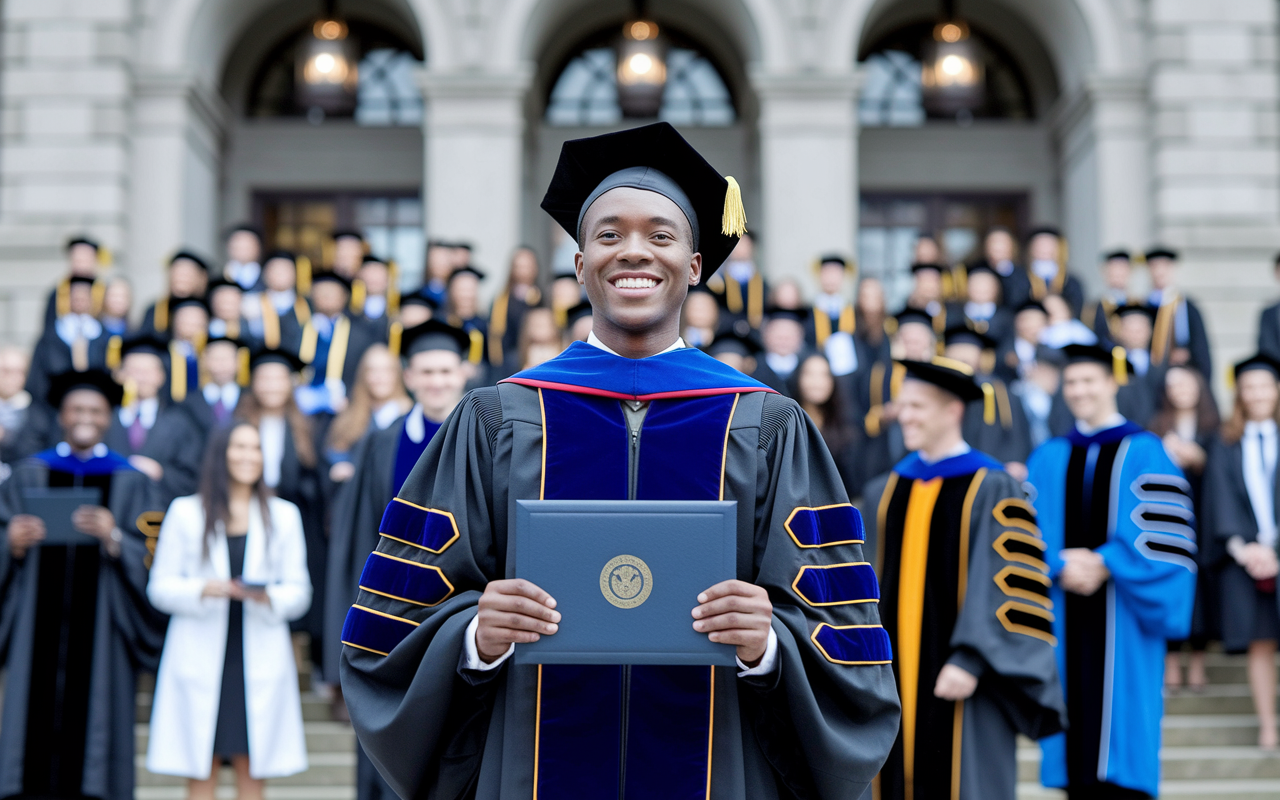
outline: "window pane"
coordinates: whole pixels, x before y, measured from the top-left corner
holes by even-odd
[[[408,52],[391,49],[371,50],[359,64],[359,78],[355,119],[360,125],[381,126],[415,126],[421,124],[423,109],[422,97],[416,81],[417,70],[423,65]]]

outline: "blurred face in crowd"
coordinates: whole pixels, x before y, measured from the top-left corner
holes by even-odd
[[[198,296],[203,294],[207,286],[208,277],[206,272],[190,259],[180,258],[173,262],[169,268],[169,276],[170,292],[173,296],[182,297]]]
[[[551,309],[538,307],[530,310],[526,313],[524,320],[524,336],[529,343],[558,344],[560,340],[560,333],[555,324],[554,314]]]
[[[970,301],[976,303],[993,303],[998,301],[1001,286],[999,280],[995,275],[985,271],[970,274],[967,279],[967,294]]]
[[[429,419],[439,422],[444,420],[461,399],[467,380],[467,365],[459,354],[446,350],[428,350],[411,355],[404,373],[404,383]]]
[[[0,399],[8,400],[24,389],[29,364],[29,359],[25,351],[19,347],[0,347]]]
[[[426,271],[429,279],[442,282],[447,280],[453,269],[453,262],[452,249],[438,245],[433,245],[428,248],[427,255]]]
[[[1057,236],[1047,233],[1040,233],[1033,237],[1028,245],[1029,255],[1032,260],[1041,260],[1058,261],[1060,252],[1060,241]]]
[[[1073,317],[1070,306],[1061,295],[1052,294],[1047,296],[1041,301],[1047,312],[1048,316],[1047,320],[1048,324],[1059,324],[1070,321]]]
[[[1112,258],[1105,261],[1103,265],[1103,275],[1107,288],[1117,290],[1128,291],[1132,270],[1132,265],[1129,259],[1117,258]]]
[[[1152,334],[1152,321],[1146,314],[1130,313],[1122,316],[1119,321],[1117,336],[1121,345],[1130,350],[1147,349],[1150,345]]]
[[[230,434],[227,451],[227,465],[229,476],[234,483],[244,486],[253,486],[263,475],[263,457],[261,446],[260,434],[257,428],[248,424],[238,424]]]
[[[479,288],[479,279],[474,275],[468,272],[464,272],[455,275],[448,283],[448,294],[449,302],[454,313],[464,321],[478,316],[479,304],[478,300]]]
[[[917,239],[914,254],[914,263],[943,264],[943,257],[941,249],[937,241],[931,237],[927,236],[922,236]]]
[[[1280,397],[1280,385],[1268,370],[1256,369],[1243,372],[1237,381],[1237,392],[1247,421],[1262,421],[1275,418]]]
[[[936,337],[931,327],[921,323],[914,322],[901,325],[894,336],[896,344],[895,351],[899,353],[898,357],[910,360],[931,361],[936,352]]]
[[[970,343],[957,343],[946,346],[944,352],[945,356],[969,366],[975,373],[979,371],[983,350],[980,346]]]
[[[821,265],[819,273],[819,285],[822,292],[829,295],[837,295],[842,294],[846,270],[845,266],[837,262],[826,262]]]
[[[921,269],[914,272],[912,299],[918,306],[939,300],[942,295],[942,286],[941,273],[933,269]]]
[[[716,354],[714,358],[724,364],[745,374],[749,374],[755,370],[756,364],[754,358],[730,351],[723,351]]]
[[[1184,367],[1172,367],[1167,372],[1165,378],[1165,388],[1170,403],[1175,410],[1184,411],[1195,410],[1198,406],[1201,394],[1200,383],[1192,372]]]
[[[252,372],[251,390],[254,397],[265,412],[281,414],[287,405],[293,392],[293,380],[291,371],[285,364],[270,362],[258,365]]]
[[[876,313],[883,315],[886,309],[886,300],[883,285],[877,278],[865,278],[859,283],[857,303],[858,309],[864,313]]]
[[[464,267],[469,265],[471,260],[471,249],[466,246],[456,246],[449,249],[451,264],[451,271]]]
[[[69,270],[72,275],[87,277],[93,277],[98,267],[98,251],[89,245],[81,243],[71,247],[67,253]]]
[[[232,233],[227,242],[227,255],[230,260],[242,263],[249,263],[258,262],[261,256],[261,242],[254,233],[241,230]]]
[[[798,378],[799,401],[803,404],[820,405],[829,401],[834,391],[835,383],[829,364],[825,358],[819,355],[814,355],[804,360],[800,367],[800,372]]]
[[[719,317],[719,307],[714,297],[706,292],[705,291],[690,292],[685,302],[684,311],[686,327],[693,328],[715,330],[718,325]]]
[[[1056,394],[1061,384],[1061,369],[1055,365],[1036,360],[1028,373],[1028,380],[1050,396]]]
[[[1018,338],[1034,344],[1039,342],[1041,334],[1049,322],[1046,313],[1034,308],[1021,310],[1016,314],[1014,322],[1015,332]]]
[[[994,266],[1004,262],[1011,262],[1015,255],[1015,243],[1013,237],[1008,231],[998,229],[990,232],[984,242],[984,251],[987,259]]]
[[[1172,287],[1174,282],[1176,262],[1170,258],[1161,257],[1150,259],[1147,264],[1153,289],[1162,290]]]
[[[69,288],[68,298],[70,313],[88,315],[93,313],[93,285],[82,283],[72,283]]]
[[[263,280],[268,290],[275,292],[282,292],[293,291],[296,286],[296,267],[293,261],[285,258],[271,258],[265,266],[263,273]]]
[[[221,286],[209,298],[213,318],[227,321],[235,320],[239,318],[241,308],[242,294],[240,290],[233,286]]]
[[[86,389],[77,389],[68,393],[64,399],[59,410],[58,420],[66,441],[74,450],[81,451],[89,450],[101,442],[110,425],[112,416],[111,407],[106,398],[97,391]]]
[[[702,273],[702,255],[693,251],[693,235],[690,223],[676,203],[659,193],[621,186],[606,192],[589,207],[581,225],[580,251],[575,257],[576,274],[593,306],[593,325],[599,335],[605,334],[638,336],[662,328],[678,328],[679,313],[691,285],[697,285]]]
[[[333,270],[347,278],[353,278],[360,268],[364,253],[364,242],[358,238],[344,236],[335,240],[334,249]]]
[[[325,280],[313,284],[311,288],[311,299],[316,312],[324,316],[333,317],[341,313],[346,307],[349,301],[349,294],[344,285],[332,280]]]
[[[513,286],[518,285],[531,286],[536,284],[539,274],[539,268],[537,258],[532,250],[523,247],[516,250],[512,258],[510,272],[510,282]]]
[[[587,341],[593,329],[594,321],[593,315],[587,314],[579,317],[573,321],[568,331],[568,335],[571,341]]]
[[[157,396],[166,379],[166,375],[162,359],[153,353],[134,352],[125,356],[118,371],[117,379],[122,383],[133,382],[139,400],[150,400]]]
[[[776,284],[772,293],[773,305],[785,309],[799,309],[803,304],[803,297],[799,286],[794,280],[784,279]]]
[[[1062,371],[1063,397],[1074,418],[1094,426],[1101,424],[1116,412],[1116,397],[1118,386],[1112,369],[1098,363],[1084,362],[1067,365]]]
[[[375,296],[386,295],[389,287],[389,268],[385,263],[370,261],[361,266],[359,276],[365,285],[368,295]]]
[[[173,315],[173,334],[175,338],[185,341],[195,341],[206,335],[208,329],[209,317],[207,312],[199,306],[189,305],[177,309]]]
[[[433,313],[430,307],[416,303],[403,306],[400,311],[400,321],[404,329],[408,329],[416,326],[432,318]]]
[[[560,277],[553,282],[551,290],[551,297],[553,308],[560,309],[568,309],[578,304],[582,298],[582,288],[575,277]]]
[[[383,346],[379,345],[368,351],[364,357],[364,367],[363,378],[373,400],[380,404],[391,398],[395,393],[401,382],[399,359]]]
[[[906,449],[910,451],[920,450],[958,430],[964,410],[964,403],[956,396],[930,383],[912,378],[908,376],[903,382],[897,398],[894,402]]]
[[[744,234],[730,254],[728,261],[749,262],[754,264],[754,242],[752,238],[749,234]]]
[[[128,317],[132,304],[132,292],[131,285],[125,280],[121,278],[116,278],[108,285],[104,294],[103,305],[103,316],[121,319]]]
[[[800,323],[792,319],[786,318],[773,318],[766,322],[763,331],[763,343],[767,352],[778,355],[794,355],[800,352],[804,344],[804,329]]]
[[[219,386],[227,385],[235,382],[238,369],[238,354],[237,347],[229,342],[219,341],[211,343],[205,347],[201,357],[202,365],[208,373],[212,383]]]

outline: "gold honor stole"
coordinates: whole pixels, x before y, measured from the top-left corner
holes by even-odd
[[[826,312],[815,308],[813,312],[813,317],[815,329],[815,337],[817,346],[822,349],[832,332],[832,319]],[[856,332],[856,320],[854,308],[851,304],[843,307],[840,313],[837,330],[851,335]]]
[[[351,322],[346,316],[339,316],[333,327],[333,331],[328,348],[325,352],[325,370],[323,381],[316,380],[319,376],[313,375],[312,381],[313,385],[330,380],[342,380],[349,341]],[[311,365],[317,358],[319,346],[319,334],[310,318],[304,328],[298,357],[306,364]]]

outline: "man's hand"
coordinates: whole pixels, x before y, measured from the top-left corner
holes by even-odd
[[[112,531],[116,528],[116,523],[112,514],[106,507],[83,505],[75,510],[72,515],[72,523],[76,530],[99,539],[105,543],[112,540]]]
[[[1058,578],[1063,589],[1076,594],[1088,596],[1093,594],[1111,577],[1101,555],[1088,548],[1068,548],[1060,552],[1064,565]]]
[[[45,538],[45,525],[42,519],[33,515],[25,514],[19,514],[12,517],[8,525],[7,534],[10,552],[13,557],[19,559],[23,558],[27,551]]]
[[[943,700],[956,701],[967,699],[975,692],[979,679],[965,670],[953,664],[947,664],[942,667],[936,682],[934,692],[935,696]]]
[[[129,464],[147,476],[152,480],[157,482],[163,479],[164,470],[161,464],[154,459],[149,457],[136,454],[128,457]]]
[[[477,654],[486,663],[492,663],[504,654],[513,643],[537,642],[542,634],[555,634],[562,615],[554,610],[556,602],[549,594],[531,582],[521,579],[490,581],[479,601],[478,622],[476,633]]]
[[[354,477],[356,470],[355,465],[348,461],[340,461],[332,465],[329,471],[329,479],[335,483],[343,483]]]
[[[728,580],[715,585],[698,596],[699,605],[692,610],[694,630],[707,634],[712,642],[736,645],[738,658],[749,668],[757,666],[765,653],[772,621],[772,605],[764,588],[739,580]]]
[[[1239,551],[1238,562],[1246,571],[1253,580],[1258,581],[1274,578],[1280,573],[1280,561],[1275,550],[1257,542],[1251,542],[1244,545]]]

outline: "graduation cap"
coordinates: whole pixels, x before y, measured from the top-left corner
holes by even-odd
[[[1128,375],[1135,373],[1133,366],[1128,360],[1124,348],[1117,346],[1109,349],[1093,344],[1074,343],[1063,346],[1061,350],[1066,360],[1065,366],[1083,363],[1095,363],[1111,369],[1118,384],[1125,385],[1128,381]]]
[[[74,247],[78,245],[85,245],[91,247],[96,253],[101,248],[98,242],[85,236],[76,236],[68,239],[63,250],[69,251]]]
[[[1126,303],[1122,305],[1117,306],[1113,313],[1114,317],[1121,318],[1132,315],[1140,315],[1145,317],[1150,321],[1154,323],[1155,317],[1155,311],[1150,307],[1145,304],[1135,303]]]
[[[966,344],[977,346],[984,350],[995,349],[999,344],[994,338],[963,325],[957,325],[944,330],[943,339],[946,346]]]
[[[219,277],[209,281],[207,286],[206,297],[211,297],[218,289],[229,288],[234,289],[239,292],[244,292],[243,288],[237,283],[224,277]]]
[[[210,314],[210,308],[203,298],[194,296],[184,297],[179,297],[171,296],[168,300],[168,305],[170,316],[175,315],[180,308],[191,306],[201,308],[206,314]]]
[[[250,366],[253,371],[265,364],[276,363],[285,365],[293,372],[300,372],[305,366],[304,362],[296,355],[286,350],[270,348],[264,348],[252,354],[250,360]]]
[[[935,357],[931,362],[908,360],[901,360],[897,362],[906,369],[908,377],[920,380],[936,386],[954,395],[965,402],[983,399],[984,393],[981,387],[975,382],[972,370],[961,362],[943,357]]]
[[[1178,253],[1170,248],[1162,245],[1157,245],[1146,251],[1145,255],[1145,259],[1148,263],[1153,259],[1162,258],[1175,261],[1179,258]]]
[[[845,270],[849,270],[854,266],[845,257],[838,253],[828,253],[823,255],[818,259],[817,264],[819,269],[829,264],[838,265]]]
[[[331,270],[321,272],[317,272],[312,275],[311,282],[313,286],[325,282],[331,282],[339,284],[345,288],[350,293],[352,289],[352,281],[339,273]]]
[[[297,255],[291,251],[284,249],[277,249],[268,253],[263,257],[262,262],[264,265],[272,260],[281,259],[286,260],[296,265],[297,261]]]
[[[1232,371],[1233,378],[1237,383],[1242,374],[1249,371],[1260,370],[1269,372],[1280,381],[1280,362],[1262,353],[1258,353],[1234,365]]]
[[[905,308],[894,317],[898,328],[906,324],[915,323],[926,325],[932,330],[933,328],[933,318],[926,310],[909,306]]]
[[[708,355],[715,356],[728,353],[744,357],[756,357],[763,351],[763,347],[754,336],[748,334],[744,335],[733,331],[716,336],[710,344],[702,348]]]
[[[168,263],[170,267],[180,260],[184,260],[192,262],[205,273],[210,273],[210,268],[208,262],[202,257],[193,251],[188,249],[183,249],[174,253],[171,257]]]
[[[1060,349],[1051,347],[1044,345],[1037,345],[1035,349],[1035,361],[1061,369],[1067,362],[1066,356]]]
[[[98,369],[91,369],[84,371],[68,371],[55,376],[51,379],[46,398],[49,405],[56,409],[61,407],[62,403],[68,394],[74,391],[84,389],[95,391],[102,395],[113,408],[119,406],[123,398],[124,389],[108,372]]]
[[[454,278],[462,274],[470,274],[475,276],[477,280],[485,280],[486,274],[475,267],[468,264],[457,268],[452,271],[449,277],[449,282],[452,282]]]
[[[1106,262],[1114,260],[1122,260],[1127,262],[1131,262],[1132,258],[1129,252],[1123,249],[1116,249],[1104,253],[1101,261]]]
[[[123,340],[120,347],[120,359],[132,354],[148,354],[163,358],[168,355],[168,342],[164,339],[149,333],[142,333],[130,337]]]
[[[668,122],[661,122],[615,133],[568,141],[563,146],[553,178],[541,205],[581,246],[581,225],[587,210],[596,199],[613,188],[627,187],[651,191],[667,197],[684,213],[693,230],[694,250],[703,255],[701,281],[705,282],[723,263],[746,231],[746,218],[738,182],[731,177],[722,177]]]
[[[942,264],[918,262],[911,265],[910,270],[913,275],[923,271],[930,270],[934,271],[940,274],[944,271],[944,267]]]
[[[407,358],[421,352],[443,350],[454,353],[465,360],[471,348],[471,338],[468,332],[436,319],[430,319],[416,326],[403,331],[401,335],[401,354]]]
[[[380,258],[371,254],[367,254],[362,257],[361,266],[372,263],[385,266],[389,266],[387,259]]]
[[[980,260],[968,266],[965,271],[967,276],[985,273],[997,278],[1001,277],[987,260]]]
[[[802,325],[808,320],[811,314],[811,310],[805,307],[793,308],[786,308],[777,306],[773,306],[764,310],[764,317],[766,321],[771,321],[777,319],[785,319],[794,321]]]
[[[92,286],[96,283],[96,279],[94,277],[81,275],[70,275],[67,282],[71,285],[75,285],[79,284]]]
[[[401,297],[400,306],[402,309],[407,306],[420,306],[428,308],[435,312],[439,307],[439,303],[435,300],[419,290]]]
[[[1041,301],[1032,298],[1024,301],[1015,308],[1015,316],[1025,311],[1033,310],[1046,315],[1048,314],[1047,310]]]

